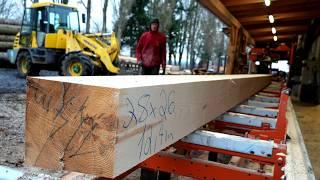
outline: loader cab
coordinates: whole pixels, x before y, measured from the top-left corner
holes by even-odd
[[[56,34],[60,29],[65,30],[69,30],[76,31],[80,32],[79,18],[77,9],[76,8],[61,4],[52,3],[46,2],[48,3],[37,3],[33,4],[31,8],[26,8],[24,13],[22,25],[20,35],[20,45],[24,47],[29,47],[33,48],[40,47],[45,47],[46,35],[52,34]]]

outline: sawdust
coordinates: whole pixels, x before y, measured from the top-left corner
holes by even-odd
[[[320,148],[320,105],[316,106],[297,102],[293,102],[294,107],[299,123],[303,136],[309,156],[316,178],[320,179],[320,160],[319,156]]]

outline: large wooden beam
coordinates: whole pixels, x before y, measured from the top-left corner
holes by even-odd
[[[75,171],[113,178],[128,170],[168,146],[194,131],[229,109],[248,98],[269,84],[272,77],[266,75],[226,75],[222,76],[127,76],[105,77],[48,77],[28,78],[25,143],[25,161],[28,165],[37,166],[49,169]]]

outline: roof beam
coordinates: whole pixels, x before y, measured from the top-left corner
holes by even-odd
[[[269,8],[264,7],[266,6],[261,6],[261,5],[251,9],[243,11],[233,11],[232,14],[238,18],[240,18],[249,17],[262,15],[269,14],[269,12],[272,12],[274,14],[281,13],[300,12],[307,9],[309,11],[315,11],[319,10],[320,4],[320,0],[319,2],[303,4],[298,5],[280,6],[272,6]],[[254,10],[254,11],[251,10],[255,9]]]
[[[295,38],[297,36],[294,34],[289,34],[287,35],[278,35],[277,38],[278,36],[278,41],[291,40]],[[254,39],[258,42],[264,41],[262,42],[269,41],[273,41],[273,36],[269,35],[271,36],[264,36],[256,38]]]
[[[297,12],[285,13],[281,13],[273,14],[274,18],[275,18],[275,22],[277,22],[277,20],[282,20],[286,21],[295,20],[302,20],[315,18],[320,17],[320,11],[318,10],[314,11],[307,11]],[[244,25],[254,24],[265,23],[269,23],[268,16],[269,15],[262,15],[258,16],[241,18],[237,19]]]
[[[272,26],[274,26],[278,27],[278,25],[285,26],[306,26],[308,27],[310,23],[310,21],[303,20],[289,21],[284,21],[278,20],[275,24],[271,24],[268,22],[269,23],[257,24],[245,25],[245,28],[249,31],[256,30],[254,29],[270,28],[271,30]]]
[[[252,9],[253,7],[264,6],[265,8],[264,1],[262,0],[244,0],[238,1],[240,0],[234,0],[234,2],[230,2],[230,0],[221,0],[224,5],[231,11],[241,11],[249,9]],[[318,2],[318,0],[292,0],[288,1],[278,0],[272,0],[270,8],[271,7],[279,7],[279,6],[283,7],[292,5],[305,4],[309,3]]]
[[[223,4],[228,7],[229,6],[239,6],[253,4],[264,4],[264,1],[260,0],[222,0]],[[273,0],[275,1],[277,0]]]
[[[278,34],[282,34],[280,35],[287,34],[291,34],[295,33],[297,34],[302,33],[306,31],[307,31],[308,27],[306,26],[279,26],[281,27],[276,27],[277,33]],[[259,36],[272,35],[271,30],[271,28],[261,28],[259,29],[253,29],[249,31],[252,36],[255,37]]]

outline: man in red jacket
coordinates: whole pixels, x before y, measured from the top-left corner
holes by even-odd
[[[136,51],[136,55],[138,63],[142,65],[142,74],[145,75],[158,75],[159,73],[160,65],[162,65],[163,70],[163,74],[165,74],[166,60],[166,38],[165,34],[159,32],[159,21],[158,19],[154,19],[151,23],[150,27],[150,31],[143,33],[137,45]]]

